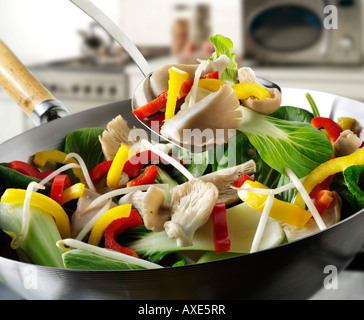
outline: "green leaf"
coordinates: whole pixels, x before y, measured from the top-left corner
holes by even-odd
[[[233,48],[233,43],[230,39],[219,34],[216,35],[209,38],[211,42],[215,48],[215,52],[207,59],[213,61],[217,59],[222,55],[225,55],[230,58],[230,64],[219,77],[223,81],[227,83],[234,84],[238,82],[238,66],[235,60],[236,54],[232,52]]]
[[[346,185],[351,195],[352,196],[346,199],[351,203],[351,205],[354,207],[358,209],[364,208],[364,191],[360,188],[359,183],[360,176],[364,169],[364,165],[360,165],[356,166],[352,166],[346,169],[343,173],[345,185]]]
[[[327,161],[333,153],[332,145],[324,133],[320,130],[318,130],[310,124],[297,121],[288,121],[260,114],[248,108],[243,107],[243,117],[241,125],[238,129],[246,134],[252,144],[258,151],[263,160],[271,167],[282,174],[285,174],[285,168],[286,166],[293,170],[298,177],[302,178],[307,175],[315,168],[322,163]]]
[[[105,160],[100,142],[99,141],[99,137],[105,129],[103,128],[82,128],[84,129],[79,129],[72,132],[66,137],[65,144],[65,152],[69,153],[73,152],[79,154],[85,162],[87,168],[90,172],[96,165]]]
[[[145,268],[135,265],[118,260],[96,254],[83,249],[73,249],[63,253],[62,257],[64,264],[67,269],[86,270],[108,270],[106,271],[115,270],[130,270],[145,269]]]

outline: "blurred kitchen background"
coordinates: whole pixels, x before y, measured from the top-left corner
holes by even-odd
[[[220,33],[232,39],[240,65],[252,66],[259,76],[274,81],[282,87],[295,87],[326,91],[364,101],[364,38],[363,34],[364,0],[335,0],[331,1],[307,0],[165,0],[94,0],[95,4],[105,11],[139,47],[154,68],[169,62],[180,62],[193,63],[196,58],[206,58],[212,49],[207,40],[209,35]],[[0,37],[44,85],[73,113],[116,101],[130,98],[136,85],[142,80],[143,76],[124,51],[82,12],[67,0],[0,0]],[[32,127],[32,123],[0,87],[0,143]],[[336,12],[323,12],[328,5],[334,5],[338,10],[338,21],[331,15]]]

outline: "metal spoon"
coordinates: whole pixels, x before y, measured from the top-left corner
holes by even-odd
[[[137,87],[134,92],[131,107],[133,111],[153,99],[150,92],[150,78],[153,72],[151,67],[137,47],[110,18],[89,0],[69,0],[87,14],[102,27],[104,28],[106,32],[122,46],[139,68],[145,77],[145,78]],[[195,152],[201,152],[216,146],[213,143],[208,145],[199,146],[189,145],[176,141],[168,140],[159,133],[159,128],[154,128],[149,125],[147,121],[138,119],[148,130],[159,136],[162,141],[168,141],[184,149]],[[263,85],[268,88],[276,88],[281,91],[280,87],[273,82],[263,79],[257,77],[257,80]]]

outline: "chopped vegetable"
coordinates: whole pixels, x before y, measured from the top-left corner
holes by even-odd
[[[68,217],[66,213],[62,207],[56,202],[50,198],[44,195],[39,193],[33,192],[31,199],[30,206],[32,208],[39,208],[43,211],[48,213],[53,217],[55,221],[62,238],[70,237],[70,222]],[[26,194],[26,190],[18,189],[7,189],[4,193],[1,198],[1,203],[10,203],[19,205],[23,205],[25,198]]]
[[[142,227],[131,229],[131,231],[138,239],[127,244],[131,248],[141,257],[157,263],[168,253],[188,250],[199,251],[210,251],[214,252],[213,229],[213,223],[211,217],[206,224],[197,230],[193,238],[192,246],[186,247],[179,247],[174,239],[168,237],[164,231],[160,232],[151,232]],[[252,243],[260,218],[260,213],[246,204],[243,203],[228,209],[226,214],[228,231],[231,244],[230,252],[235,253],[250,253]],[[285,238],[281,225],[278,221],[269,218],[262,239],[260,243],[259,250],[267,249],[281,244]]]
[[[165,91],[155,99],[143,106],[135,110],[133,110],[133,114],[139,119],[144,119],[160,111],[165,108],[167,103],[168,97],[168,91]]]
[[[231,242],[229,237],[227,223],[226,213],[226,209],[225,204],[219,203],[215,205],[211,214],[213,222],[213,228],[214,246],[216,254],[227,252],[229,251],[231,246]]]
[[[78,183],[76,184],[75,184],[65,190],[64,190],[62,198],[62,205],[70,201],[75,199],[79,199],[83,194],[85,187],[86,186],[82,183]]]
[[[62,205],[63,193],[63,192],[65,185],[66,178],[67,176],[63,174],[58,174],[54,179],[52,186],[50,198],[57,202],[58,204]]]
[[[118,188],[119,184],[120,177],[124,167],[125,163],[128,161],[131,156],[135,154],[135,152],[127,146],[125,144],[121,144],[121,145],[111,165],[107,175],[107,184],[111,189],[115,189]]]
[[[94,253],[84,249],[73,249],[63,253],[62,257],[64,265],[66,269],[87,270],[93,270],[98,271],[102,270],[105,271],[128,270],[134,270],[145,269],[147,268],[129,262],[125,262],[121,260],[100,255],[101,254]]]
[[[74,248],[70,250],[81,249],[100,256],[100,260],[105,257],[107,258],[116,259],[125,263],[131,264],[145,268],[152,269],[163,268],[159,265],[142,259],[137,258],[112,250],[110,250],[92,245],[73,239],[65,239],[57,241],[57,246],[67,252],[69,251],[69,248]]]
[[[64,163],[74,163],[78,164],[76,160],[72,158],[69,159],[65,162],[66,156],[67,158],[67,153],[57,150],[44,150],[46,151],[41,151],[36,153],[33,160],[34,164],[39,168],[43,168],[46,164],[48,162],[54,162],[63,164]],[[86,182],[85,178],[81,169],[73,169],[73,172],[77,178],[79,178],[80,182],[85,183],[87,183]]]
[[[250,180],[248,181],[252,181],[254,180],[250,177],[244,172],[239,179],[234,182],[233,185],[238,188],[239,188],[246,182],[244,181]]]
[[[269,216],[275,219],[288,224],[293,225],[299,228],[303,228],[312,216],[311,213],[298,206],[276,199],[274,199],[273,204],[269,213]],[[260,189],[264,189],[268,190],[267,187],[258,182],[251,181],[247,180],[239,191],[239,195],[242,201],[243,201],[258,211],[262,213],[264,209],[266,201],[267,201],[268,195],[263,193],[259,194],[259,190],[258,189],[257,193],[250,192],[249,188]],[[245,188],[248,188],[246,191]]]
[[[28,176],[36,178],[40,180],[41,180],[40,173],[40,172],[31,165],[25,162],[21,161],[13,161],[7,164],[8,167]]]
[[[127,229],[143,225],[143,222],[136,209],[132,209],[128,217],[123,217],[112,221],[105,230],[104,234],[105,240],[105,248],[117,251],[131,256],[138,257],[134,250],[130,249],[131,248],[124,247],[117,243],[116,238],[119,235]]]
[[[144,172],[137,177],[127,183],[127,187],[152,184],[154,183],[157,177],[158,173],[158,169],[156,165],[151,165],[147,167]]]
[[[94,185],[95,184],[103,177],[106,176],[111,166],[112,162],[112,160],[108,160],[100,163],[95,167],[94,167],[90,173],[90,177]]]
[[[252,83],[240,83],[232,86],[232,87],[235,92],[238,99],[244,100],[249,98],[250,97],[254,97],[260,100],[269,99],[271,98],[271,96],[268,91],[268,90],[263,87],[260,85]]]
[[[324,128],[328,134],[331,143],[334,143],[339,137],[343,130],[342,129],[336,122],[329,118],[321,117],[317,117],[319,118],[313,118],[311,124],[318,129]]]
[[[98,245],[102,237],[105,230],[110,223],[115,220],[127,217],[129,217],[131,212],[131,204],[124,204],[126,205],[121,205],[113,208],[109,210],[98,219],[93,227],[89,238],[88,243],[94,245]]]
[[[175,111],[178,95],[181,88],[184,82],[186,82],[189,78],[190,77],[188,73],[178,69],[174,67],[172,67],[169,71],[170,76],[169,81],[169,85],[167,101],[165,116],[165,119],[169,119],[173,117],[175,115]]]
[[[320,165],[311,172],[306,178],[303,183],[303,186],[308,194],[312,191],[315,186],[323,182],[327,178],[336,174],[343,171],[352,166],[359,165],[364,165],[364,149],[361,149],[348,156],[330,159],[330,160]],[[295,200],[295,205],[299,206],[303,208],[306,205],[300,194],[298,194]]]
[[[20,247],[34,264],[51,267],[64,268],[62,260],[61,252],[58,247],[57,249],[56,242],[62,239],[52,216],[41,207],[31,206],[30,211],[29,229],[26,237],[21,243]],[[22,225],[23,213],[23,205],[16,203],[8,203],[2,202],[0,205],[0,228],[13,237],[19,236]]]

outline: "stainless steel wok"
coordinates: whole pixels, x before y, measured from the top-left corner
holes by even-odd
[[[154,270],[110,271],[87,271],[67,270],[36,266],[14,260],[14,254],[9,247],[9,239],[4,233],[0,238],[0,278],[7,286],[26,299],[307,299],[322,288],[325,279],[328,275],[324,270],[327,265],[335,266],[339,271],[344,269],[362,249],[364,242],[364,213],[358,212],[326,230],[298,241],[271,249],[239,257],[196,265]],[[131,100],[125,100],[61,118],[35,128],[5,142],[0,145],[0,163],[15,160],[26,160],[37,151],[56,148],[61,146],[66,135],[77,128],[97,126],[105,126],[114,117],[120,114],[127,120],[130,126],[142,126],[130,111]],[[350,116],[364,122],[364,104],[345,98],[323,93],[297,89],[283,88],[283,105],[292,105],[310,110],[305,94],[310,92],[318,105],[322,116],[330,116],[335,119],[340,116]]]

